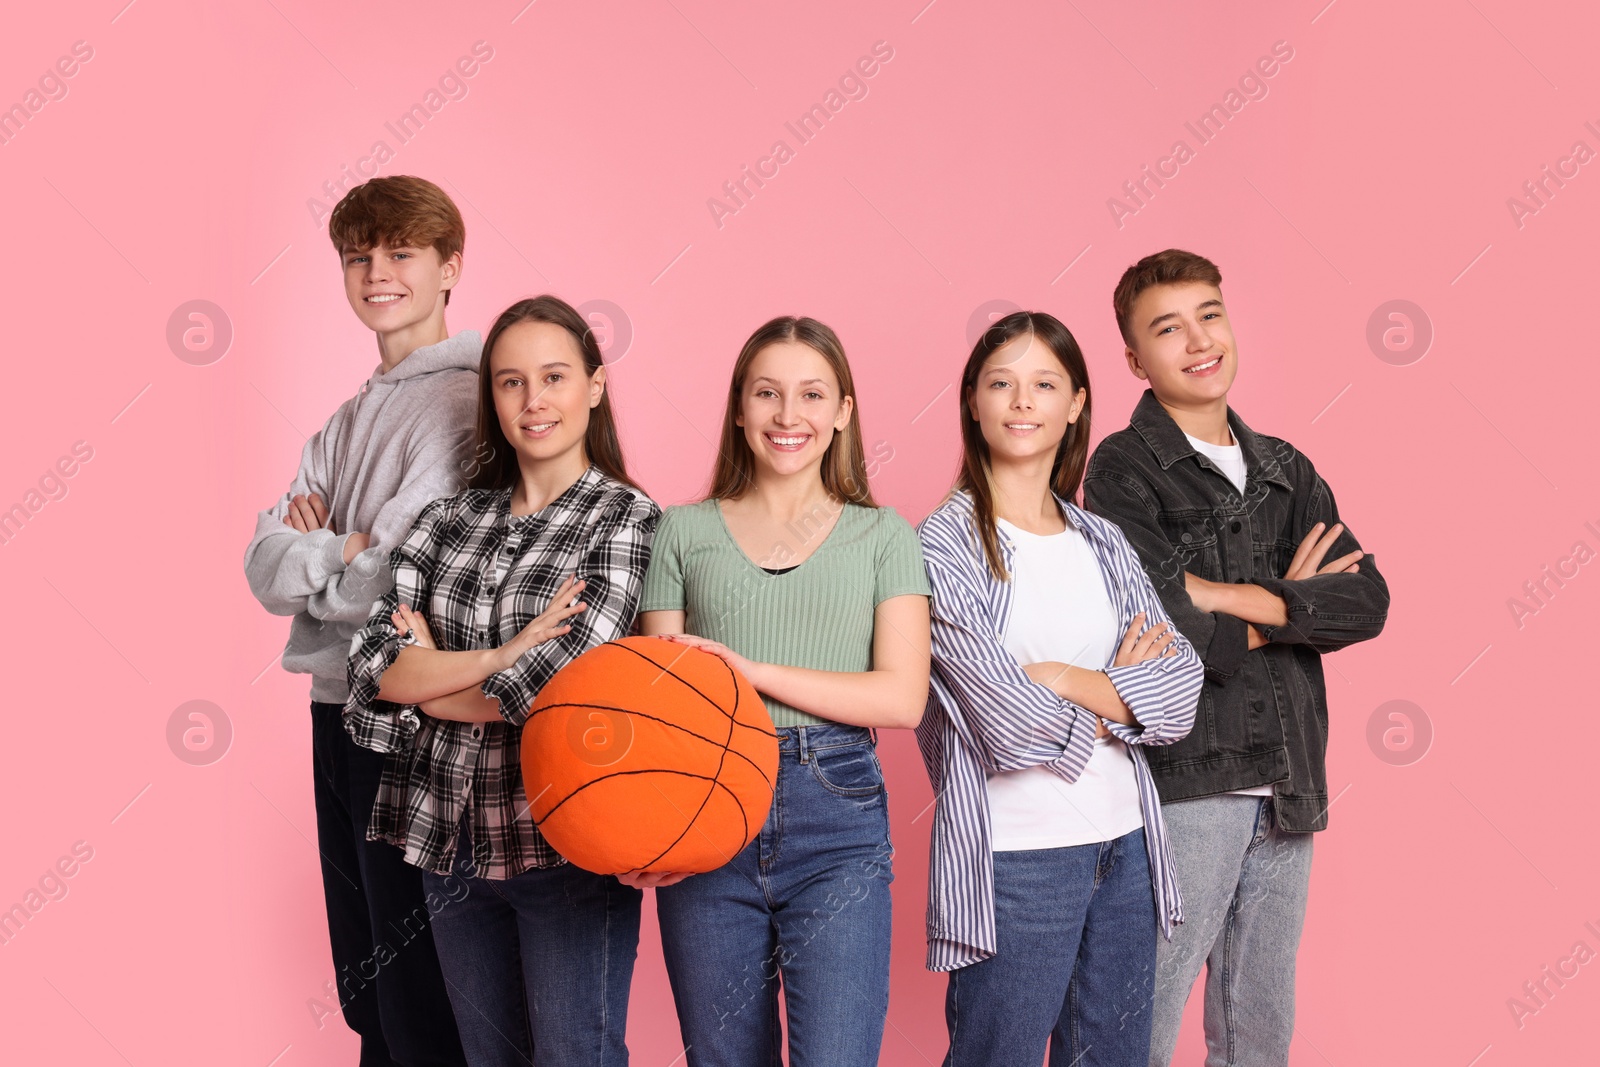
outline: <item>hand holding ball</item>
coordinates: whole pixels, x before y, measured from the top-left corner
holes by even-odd
[[[522,772],[532,818],[550,845],[573,864],[595,873],[704,872],[724,865],[754,838],[766,820],[778,767],[776,731],[761,699],[752,684],[717,656],[660,638],[628,637],[599,646],[575,658],[544,686],[531,710],[522,735]]]

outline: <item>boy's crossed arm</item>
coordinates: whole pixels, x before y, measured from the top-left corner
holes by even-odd
[[[1270,642],[1259,627],[1283,627],[1289,624],[1289,606],[1284,597],[1256,583],[1218,583],[1184,572],[1185,589],[1197,608],[1203,611],[1227,613],[1248,623],[1247,640],[1249,650],[1258,648]],[[1323,560],[1344,530],[1343,524],[1335,522],[1331,528],[1319,520],[1303,538],[1283,577],[1284,581],[1299,581],[1318,574],[1353,573],[1359,571],[1359,561],[1366,555],[1359,547],[1325,564]]]
[[[275,507],[259,515],[256,533],[246,553],[246,571],[253,593],[266,609],[279,616],[306,613],[320,620],[360,624],[365,622],[375,600],[391,587],[388,551],[401,541],[427,503],[460,490],[464,480],[459,455],[464,454],[471,427],[458,427],[418,436],[423,443],[412,447],[405,459],[404,484],[397,494],[381,507],[369,531],[336,532],[329,527],[329,512],[321,489],[320,433],[310,441],[300,470],[286,495]]]
[[[302,534],[325,527],[330,529],[328,509],[319,494],[313,492],[308,495],[295,495],[290,498],[288,513],[284,517],[283,522]],[[370,546],[370,534],[362,532],[351,532],[345,542],[342,555],[347,567],[356,555]]]
[[[1172,620],[1200,654],[1212,682],[1225,684],[1242,664],[1246,653],[1272,642],[1305,643],[1323,653],[1376,635],[1384,624],[1388,604],[1388,589],[1374,563],[1339,520],[1331,493],[1318,478],[1315,499],[1295,508],[1299,522],[1313,521],[1283,578],[1259,578],[1247,583],[1210,582],[1187,572],[1158,520],[1155,502],[1137,480],[1092,464],[1082,487],[1088,509],[1115,521],[1136,550],[1155,589]],[[1340,552],[1332,562],[1323,562],[1330,550]]]

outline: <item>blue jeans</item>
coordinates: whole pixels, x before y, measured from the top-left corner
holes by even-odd
[[[1149,1053],[1158,929],[1143,828],[1110,841],[1070,847],[994,853],[997,954],[950,972],[945,1008],[951,1043],[945,1066],[1039,1067],[1049,1044],[1049,1067],[1146,1067]]]
[[[1202,966],[1205,970],[1204,1019],[1208,1067],[1283,1067],[1287,1064],[1294,1020],[1296,959],[1306,907],[1313,846],[1311,833],[1284,832],[1276,824],[1274,798],[1226,794],[1164,804],[1162,808],[1187,919],[1158,951],[1158,979],[1150,1067],[1165,1067],[1172,1059],[1185,1006]]]
[[[866,1067],[877,1063],[887,1013],[890,961],[892,856],[884,781],[870,732],[860,727],[821,725],[779,729],[780,761],[772,808],[757,838],[723,867],[656,891],[664,954],[690,1067],[758,1067],[782,1064],[783,1029],[777,1013],[780,982],[789,1026],[789,1067]]]
[[[425,888],[451,900],[433,918],[434,939],[468,1062],[473,1067],[527,1067],[531,1063],[576,1067],[620,1067],[628,1062],[625,1032],[628,1000],[639,935],[641,892],[569,864],[528,871],[505,880],[474,878],[469,833],[465,816],[451,876],[424,873]]]

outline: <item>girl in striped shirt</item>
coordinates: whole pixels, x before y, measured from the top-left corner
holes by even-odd
[[[951,1045],[946,1065],[1038,1065],[1050,1045],[1050,1063],[1080,1067],[1147,1064],[1157,934],[1182,919],[1156,793],[1141,747],[1181,739],[1192,726],[1204,669],[1191,646],[1170,624],[1132,549],[1115,526],[1074,506],[1088,450],[1090,399],[1085,361],[1070,331],[1047,313],[1018,312],[996,322],[973,349],[961,379],[962,466],[956,489],[919,529],[932,588],[933,691],[917,736],[937,797],[930,868],[929,967],[949,974],[946,1009]]]
[[[891,848],[883,776],[874,749],[874,727],[913,727],[923,711],[928,687],[928,585],[913,529],[891,509],[877,507],[870,494],[849,366],[835,332],[813,319],[784,317],[765,324],[748,339],[733,369],[717,463],[707,500],[668,509],[661,522],[641,603],[643,632],[664,635],[720,656],[760,690],[778,731],[780,760],[770,816],[754,841],[718,870],[692,876],[625,876],[632,885],[654,885],[666,962],[690,1066],[778,1064],[784,1042],[777,993],[783,990],[790,1067],[865,1067],[876,1064],[886,1018],[889,985]]]

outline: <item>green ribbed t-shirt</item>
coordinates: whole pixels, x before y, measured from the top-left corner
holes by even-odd
[[[723,644],[753,661],[840,672],[863,672],[871,669],[875,606],[898,595],[931,595],[915,530],[891,508],[847,504],[823,542],[800,564],[783,574],[770,574],[746,555],[733,538],[716,499],[667,508],[656,531],[639,611],[680,610],[686,612],[685,631]],[[815,531],[796,522],[763,565],[777,570],[802,553]],[[776,727],[815,725],[829,722],[762,694]]]

